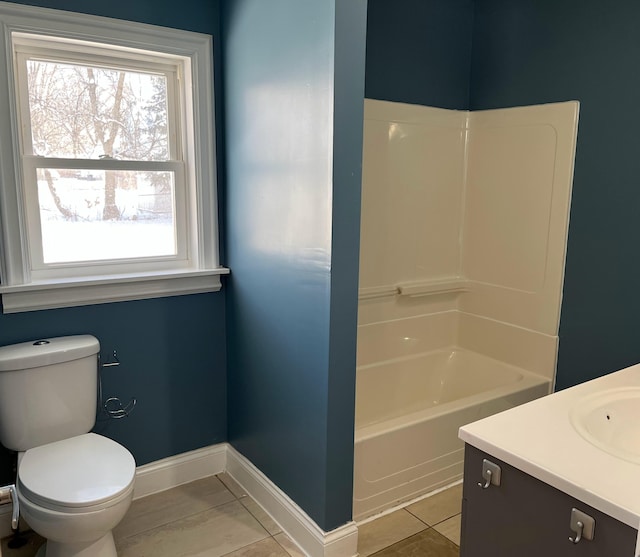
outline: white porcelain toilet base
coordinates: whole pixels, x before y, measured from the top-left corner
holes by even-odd
[[[112,533],[109,532],[104,536],[95,542],[70,544],[57,542],[49,540],[41,547],[35,557],[117,557],[117,554]]]

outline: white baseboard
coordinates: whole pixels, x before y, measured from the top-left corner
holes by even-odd
[[[354,557],[358,555],[357,551],[358,531],[356,522],[350,522],[329,532],[324,531],[293,501],[246,458],[239,453],[232,447],[228,445],[227,456],[227,473],[234,478],[255,501],[263,508],[296,543],[307,556],[314,557]]]
[[[226,468],[227,450],[228,444],[222,443],[170,457],[137,467],[134,494],[134,499],[160,492],[177,486],[186,483],[224,472]]]
[[[324,531],[292,500],[247,459],[226,443],[222,443],[167,458],[138,467],[136,471],[135,499],[149,495],[199,479],[224,472],[233,477],[244,489],[279,525],[300,548],[309,557],[357,557],[358,528],[355,522],[350,522],[329,532]],[[11,505],[1,505],[0,510],[0,538],[11,535],[10,521],[11,517]]]

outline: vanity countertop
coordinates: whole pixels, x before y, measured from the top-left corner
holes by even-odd
[[[459,437],[465,442],[582,501],[638,530],[640,523],[640,464],[633,463],[614,456],[590,443],[577,433],[570,421],[570,412],[582,398],[605,390],[629,387],[640,387],[640,364],[622,370],[533,401],[460,428]],[[640,436],[640,422],[637,430]]]

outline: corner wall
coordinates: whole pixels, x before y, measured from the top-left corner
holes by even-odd
[[[366,75],[366,98],[399,102],[453,109],[469,109],[471,55],[474,0],[368,0]]]
[[[326,532],[351,520],[353,445],[358,227],[360,201],[362,112],[366,1],[320,2],[313,0],[234,0],[225,3],[224,17],[227,178],[227,254],[232,272],[228,294],[229,406],[229,442],[293,499]]]
[[[479,109],[578,99],[581,104],[563,300],[561,316],[557,388],[568,387],[636,363],[640,360],[640,346],[636,324],[640,309],[640,259],[638,255],[640,191],[637,186],[640,164],[636,129],[640,118],[640,74],[637,69],[640,52],[637,31],[640,27],[640,4],[634,0],[619,0],[607,3],[596,0],[476,0],[472,81],[471,109]]]

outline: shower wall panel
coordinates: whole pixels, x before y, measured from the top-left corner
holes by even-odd
[[[462,189],[463,183],[466,112],[380,101],[365,100],[363,180],[360,267],[360,289],[459,275],[461,267],[460,231],[462,224]]]
[[[472,112],[450,110],[366,99],[365,110],[360,268],[360,324],[455,310],[553,337],[557,336],[562,289],[579,104],[571,102]],[[460,290],[410,296],[400,295],[398,286],[428,284],[445,281],[464,286]]]
[[[558,333],[560,305],[562,291],[578,112],[578,102],[568,102],[516,108],[470,112],[463,234],[463,274],[470,282],[470,290],[461,297],[461,310],[554,336]]]

